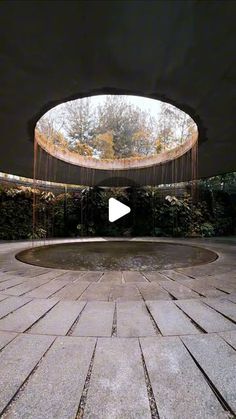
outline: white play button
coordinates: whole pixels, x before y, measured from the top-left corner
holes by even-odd
[[[109,201],[109,221],[112,222],[116,221],[117,220],[127,214],[131,211],[130,207],[113,198],[110,198]]]

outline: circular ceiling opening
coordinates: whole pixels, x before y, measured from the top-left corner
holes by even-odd
[[[37,143],[47,152],[56,158],[78,166],[107,170],[146,167],[171,160],[182,155],[190,149],[197,142],[198,132],[196,124],[190,116],[176,107],[168,103],[143,97],[118,95],[99,95],[75,100],[63,103],[53,108],[42,116],[36,125],[35,136]]]

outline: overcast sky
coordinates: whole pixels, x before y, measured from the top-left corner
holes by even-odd
[[[157,100],[143,97],[126,95],[127,101],[134,105],[139,107],[141,110],[149,112],[151,115],[155,117],[160,111],[161,102]],[[92,95],[91,100],[94,105],[102,103],[104,103],[107,95],[96,95],[98,96],[93,96]]]
[[[120,95],[127,99],[127,103],[128,102],[133,105],[138,107],[142,111],[146,111],[158,121],[162,102],[157,100],[138,96],[128,95]],[[66,133],[62,125],[63,112],[64,106],[63,108],[64,102],[63,104],[58,105],[47,112],[44,116],[47,116],[53,120],[55,125],[54,126],[55,128],[60,130],[61,133],[66,134]],[[105,103],[106,97],[109,95],[96,95],[90,97],[91,105],[95,107],[101,104]],[[78,101],[81,99],[77,99]]]

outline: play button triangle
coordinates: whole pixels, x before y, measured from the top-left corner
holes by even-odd
[[[116,221],[117,220],[127,214],[131,211],[130,207],[113,198],[110,198],[109,201],[109,221],[112,222]]]

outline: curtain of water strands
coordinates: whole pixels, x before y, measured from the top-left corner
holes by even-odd
[[[37,198],[36,191],[36,178],[37,174],[36,171],[38,146],[37,144],[36,137],[34,140],[34,152],[33,171],[33,210],[32,229],[32,240],[34,239],[36,230],[36,222],[37,224],[36,215],[36,196]],[[32,243],[33,245],[33,240]]]
[[[43,180],[47,180],[48,184],[47,187],[43,188],[41,186],[41,192],[45,191],[54,192],[50,187],[51,182],[49,181],[56,171],[57,161],[53,162],[52,156],[43,152],[35,138],[34,143],[34,151],[33,174],[33,205],[32,228],[32,244],[34,243],[34,239],[38,238],[40,243],[41,244],[45,244],[45,239],[48,238],[53,237],[53,229],[54,209],[52,205],[52,214],[49,213],[46,202],[40,201],[39,185],[37,181],[42,179],[42,172],[43,174]],[[39,238],[39,227],[46,231],[47,233],[46,237],[42,238]],[[41,211],[39,211],[39,206],[41,206]]]
[[[198,183],[197,184],[198,176],[198,141],[196,141],[196,142],[192,148],[191,151],[191,190],[192,200],[195,201],[198,199],[198,187],[197,189]]]
[[[107,177],[113,187],[120,187],[120,180],[123,179],[124,186],[133,186],[137,187],[145,185],[155,186],[169,184],[169,195],[176,195],[176,183],[189,180],[191,185],[191,195],[194,202],[197,198],[198,159],[198,144],[196,142],[191,149],[179,158],[144,169],[140,168],[135,169],[119,170],[109,171]],[[47,231],[47,237],[53,237],[53,214],[52,217],[52,223],[51,230],[48,232],[49,221],[47,211],[45,211],[43,217],[38,210],[40,197],[37,193],[37,179],[47,180],[49,182],[58,182],[58,174],[62,175],[61,162],[40,148],[35,139],[34,145],[33,182],[34,191],[33,198],[33,238],[36,235],[38,227],[41,226]],[[85,167],[80,169],[80,185],[87,185],[91,186],[102,185],[97,178],[97,171]],[[76,166],[68,164],[63,165],[63,179],[65,184],[74,183],[73,178],[76,170]],[[83,225],[86,220],[87,198],[85,193],[80,204],[81,209],[80,220],[78,220],[82,225],[82,229],[81,234],[85,233]],[[65,199],[65,205],[67,205],[66,199],[67,188],[64,189]],[[156,205],[154,195],[152,206]],[[66,234],[66,222],[65,224],[65,236]],[[50,188],[48,190],[54,192]]]
[[[41,157],[40,148],[37,143],[36,139],[34,139],[34,152],[33,173],[33,207],[32,238],[32,245],[34,244],[34,240],[37,238],[39,225],[41,225],[41,220],[39,216],[40,215],[38,210],[39,202],[38,185],[37,181],[38,177],[38,168],[41,163]],[[47,177],[47,164],[45,164],[45,174]]]

